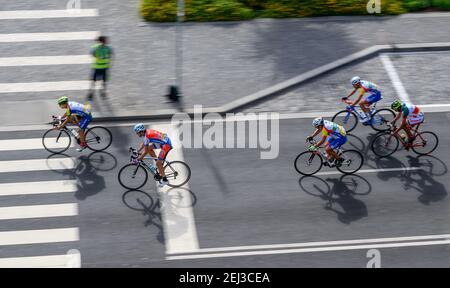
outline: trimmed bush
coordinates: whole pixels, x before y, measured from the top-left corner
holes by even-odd
[[[367,15],[367,5],[369,0],[256,0],[185,0],[185,21],[215,21],[238,20],[245,20],[258,17],[271,18],[303,17],[310,16],[353,15]],[[442,9],[450,10],[450,0],[381,0],[381,8],[382,14],[399,14],[411,11],[418,11],[432,7]],[[141,14],[145,20],[159,22],[176,21],[176,4],[177,0],[141,0]]]

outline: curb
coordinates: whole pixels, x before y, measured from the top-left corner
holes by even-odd
[[[268,99],[270,97],[274,97],[287,90],[313,79],[343,67],[347,65],[371,58],[383,53],[414,52],[450,51],[450,42],[440,42],[436,43],[393,44],[381,45],[375,45],[337,60],[304,73],[278,84],[250,95],[240,98],[222,106],[202,109],[202,114],[211,113],[217,113],[222,115],[226,113],[234,113],[247,107]],[[147,114],[131,114],[121,113],[109,116],[98,113],[93,113],[94,118],[94,122],[136,121],[145,120],[154,120],[169,119],[175,114],[180,112],[189,114],[190,116],[194,115],[194,109],[180,110],[173,109],[171,110],[163,110],[155,113]]]

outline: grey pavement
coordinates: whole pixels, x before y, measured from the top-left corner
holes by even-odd
[[[380,86],[384,98],[377,105],[381,107],[387,107],[395,99],[399,97],[379,57],[378,56],[368,60],[341,68],[279,94],[248,106],[242,110],[248,112],[254,112],[277,111],[282,113],[297,112],[308,112],[337,111],[339,107],[343,109],[345,105],[340,102],[340,98],[348,95],[353,90],[349,81],[353,76],[357,75]],[[421,52],[419,53],[388,53],[402,83],[412,102],[419,105],[434,104],[450,104],[450,90],[450,52]],[[358,95],[354,95],[352,99],[356,100]]]
[[[305,149],[304,139],[311,131],[310,119],[280,120],[280,155],[274,160],[260,160],[260,149],[183,149],[184,159],[193,170],[189,188],[195,196],[193,207],[200,248],[294,243],[445,234],[449,233],[448,163],[450,159],[446,150],[449,142],[443,121],[448,121],[447,113],[427,113],[427,122],[422,129],[435,131],[440,136],[440,145],[432,156],[416,157],[412,152],[400,151],[386,159],[377,159],[368,148],[369,139],[375,134],[371,129],[359,126],[344,147],[358,149],[365,155],[364,169],[418,167],[422,170],[367,173],[345,176],[338,173],[326,176],[302,177],[293,169],[293,159]],[[165,243],[159,208],[155,205],[149,215],[129,209],[121,199],[126,190],[116,180],[118,169],[128,161],[127,147],[139,143],[130,132],[132,123],[121,127],[111,127],[115,141],[107,153],[92,153],[85,151],[81,154],[71,149],[66,156],[50,156],[58,158],[75,157],[75,168],[66,170],[48,170],[34,173],[20,172],[0,174],[0,183],[70,179],[76,180],[79,186],[78,191],[64,194],[2,197],[1,207],[50,203],[79,203],[79,215],[71,217],[2,221],[2,231],[19,229],[60,228],[74,225],[80,229],[80,241],[75,243],[22,245],[1,247],[0,257],[12,257],[63,253],[74,248],[81,250],[82,267],[365,267],[367,250],[340,251],[188,260],[165,260]],[[447,245],[381,249],[382,267],[446,267],[450,265]],[[0,152],[0,160],[44,159],[50,157],[44,150]],[[44,131],[0,132],[0,140],[40,137]],[[150,182],[143,189],[155,204],[159,201],[154,184]],[[325,208],[331,199],[331,207]]]
[[[416,18],[404,17],[340,17],[274,20],[263,19],[245,22],[187,23],[183,29],[184,37],[183,104],[190,109],[195,104],[202,104],[207,107],[219,106],[264,89],[305,72],[376,44],[436,42],[450,42],[450,17],[445,13],[437,17]],[[164,109],[175,108],[163,98],[168,85],[174,83],[174,24],[151,24],[142,26],[138,12],[138,1],[104,1],[82,0],[82,8],[99,8],[100,17],[86,18],[31,20],[2,20],[1,33],[95,31],[109,35],[117,57],[113,68],[109,96],[106,100],[95,103],[94,110],[104,115],[150,113]],[[88,41],[68,41],[64,43],[57,42],[39,43],[3,43],[0,47],[0,57],[78,54],[86,54],[92,42]],[[39,81],[66,78],[70,80],[86,80],[89,72],[88,65],[60,66],[61,75],[54,75],[58,68],[43,67],[40,73],[28,67],[9,69],[2,68],[0,82]],[[42,110],[50,111],[55,97],[61,93],[57,92],[19,93],[1,96],[3,105],[13,110],[17,102],[28,99],[36,111],[32,119],[21,121],[41,123],[47,118],[40,116]],[[65,9],[66,1],[46,0],[37,2],[21,2],[2,1],[2,10],[31,9]],[[67,91],[76,101],[84,101],[85,91]]]

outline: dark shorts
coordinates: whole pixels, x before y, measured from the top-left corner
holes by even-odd
[[[108,68],[104,69],[92,69],[92,73],[91,80],[93,81],[104,80],[102,81],[107,82],[108,78]]]

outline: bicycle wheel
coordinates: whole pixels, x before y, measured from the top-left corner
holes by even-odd
[[[310,176],[316,173],[322,168],[323,162],[322,156],[316,153],[310,151],[306,151],[301,153],[295,158],[294,165],[297,172],[301,174],[306,176]]]
[[[71,143],[71,137],[70,135],[67,131],[63,130],[59,130],[51,129],[47,131],[43,135],[42,139],[42,143],[45,149],[51,153],[59,154],[64,152],[70,147]]]
[[[383,132],[374,138],[374,139],[371,144],[371,148],[374,154],[380,157],[386,157],[391,155],[398,149],[399,145],[399,141],[396,136],[392,136],[389,132]]]
[[[345,174],[352,174],[356,172],[362,167],[364,160],[362,155],[359,151],[355,150],[347,150],[343,152],[341,157],[345,158],[344,159],[340,166],[336,166],[337,170]]]
[[[371,124],[370,124],[373,129],[377,131],[387,131],[390,127],[386,125],[389,123],[395,118],[395,114],[392,110],[384,108],[377,111],[372,115]]]
[[[88,157],[89,164],[97,170],[100,171],[110,171],[116,168],[117,164],[117,160],[114,155],[111,154],[103,151],[98,151],[96,152],[91,152]]]
[[[143,166],[130,163],[121,168],[118,175],[118,179],[120,184],[125,188],[133,190],[137,190],[145,185],[148,179],[148,172]]]
[[[333,122],[337,124],[343,126],[347,133],[353,130],[354,130],[358,122],[358,118],[356,114],[352,112],[346,111],[348,110],[342,110],[334,115],[331,120]]]
[[[100,126],[96,126],[91,128],[86,131],[86,142],[88,146],[88,148],[94,151],[101,151],[105,150],[111,145],[112,141],[112,135],[110,131],[106,128]]]
[[[431,153],[437,148],[439,141],[438,136],[434,133],[429,131],[425,131],[423,132],[419,132],[416,136],[413,142],[412,146],[412,150],[416,153],[420,155],[427,155]]]
[[[189,180],[191,176],[191,171],[189,166],[185,163],[181,161],[175,161],[171,162],[166,162],[166,164],[164,167],[164,171],[169,182],[168,186],[171,187],[179,187],[187,183]]]
[[[347,175],[342,175],[339,181],[342,185],[348,189],[352,195],[368,195],[371,191],[371,186],[369,182],[364,178],[358,175],[353,175],[345,174]]]

